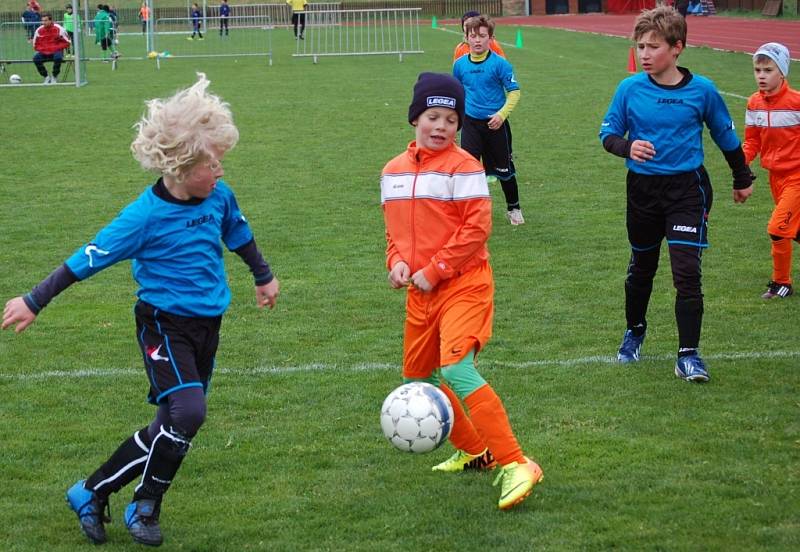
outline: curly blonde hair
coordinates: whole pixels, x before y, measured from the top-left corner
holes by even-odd
[[[188,171],[197,163],[214,157],[213,150],[227,151],[235,146],[240,136],[228,105],[217,96],[206,92],[210,82],[203,73],[197,72],[198,80],[194,85],[165,99],[153,99],[146,102],[146,111],[135,127],[138,133],[131,145],[133,155],[144,169],[173,177],[181,183]]]

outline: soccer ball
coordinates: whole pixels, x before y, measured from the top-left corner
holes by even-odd
[[[443,392],[431,384],[422,382],[412,382],[398,387],[388,395],[382,405],[380,423],[385,437],[398,449],[405,452],[422,453],[431,452],[441,445],[448,437],[452,428],[454,415],[451,403]]]
[[[12,84],[21,84],[22,82],[22,78],[20,75],[16,74],[12,74],[9,78],[9,82]]]

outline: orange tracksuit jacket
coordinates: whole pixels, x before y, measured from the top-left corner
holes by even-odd
[[[386,256],[389,271],[400,259],[408,263],[412,275],[421,268],[429,283],[434,287],[440,282],[466,272],[486,262],[489,257],[487,244],[491,231],[491,199],[482,164],[467,152],[454,144],[442,151],[436,152],[417,147],[416,142],[411,142],[405,152],[392,159],[384,168],[381,178],[381,202],[385,217],[387,243]]]
[[[777,94],[766,96],[760,91],[752,94],[748,101],[745,121],[746,125],[743,148],[748,165],[760,153],[762,167],[772,172],[782,173],[791,172],[800,173],[800,91],[793,90],[785,80]]]

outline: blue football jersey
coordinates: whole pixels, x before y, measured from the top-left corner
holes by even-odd
[[[619,84],[601,126],[599,136],[602,143],[608,134],[624,137],[631,141],[646,140],[652,143],[656,152],[654,158],[643,163],[626,158],[626,165],[631,171],[642,174],[675,174],[693,171],[702,165],[704,160],[703,141],[704,125],[708,127],[712,138],[722,151],[732,151],[741,145],[735,130],[734,125],[724,101],[711,80],[682,69],[686,76],[682,82],[675,86],[660,86],[646,74],[642,72],[625,79]]]
[[[494,52],[490,52],[484,60],[477,62],[471,60],[469,55],[462,56],[453,64],[453,75],[463,84],[465,91],[465,111],[468,116],[478,119],[488,119],[502,108],[506,100],[506,93],[515,90],[519,90],[519,85],[516,81],[511,63]]]
[[[165,311],[182,316],[209,317],[222,315],[230,303],[230,293],[224,269],[222,243],[231,251],[248,243],[253,237],[250,227],[239,208],[232,190],[222,181],[218,181],[216,187],[210,196],[201,201],[170,201],[156,194],[153,187],[149,187],[134,201],[124,208],[114,220],[101,230],[92,241],[78,249],[65,263],[78,279],[83,280],[120,261],[132,259],[132,274],[139,286],[137,297]]]

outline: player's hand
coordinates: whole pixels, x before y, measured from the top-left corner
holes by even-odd
[[[632,143],[630,153],[630,158],[637,162],[644,163],[654,157],[656,153],[656,150],[651,142],[644,140],[634,140]]]
[[[487,124],[490,129],[495,130],[499,129],[503,125],[504,119],[496,112],[489,120]]]
[[[748,187],[743,189],[733,189],[733,198],[735,203],[744,203],[752,195],[753,191],[753,187],[752,185]]]
[[[279,293],[279,282],[277,278],[273,278],[273,280],[266,284],[255,287],[257,304],[260,309],[267,305],[271,309],[275,307]]]
[[[433,287],[429,282],[424,275],[423,270],[419,270],[411,276],[410,281],[411,285],[424,292],[428,292],[432,291]]]
[[[25,330],[29,325],[33,323],[36,318],[36,314],[31,311],[26,304],[21,296],[9,300],[6,304],[3,312],[2,329],[5,330],[16,324],[14,333],[19,333]]]
[[[403,261],[400,261],[394,265],[388,275],[389,282],[392,288],[399,289],[408,285],[410,273],[410,269],[407,263]]]

